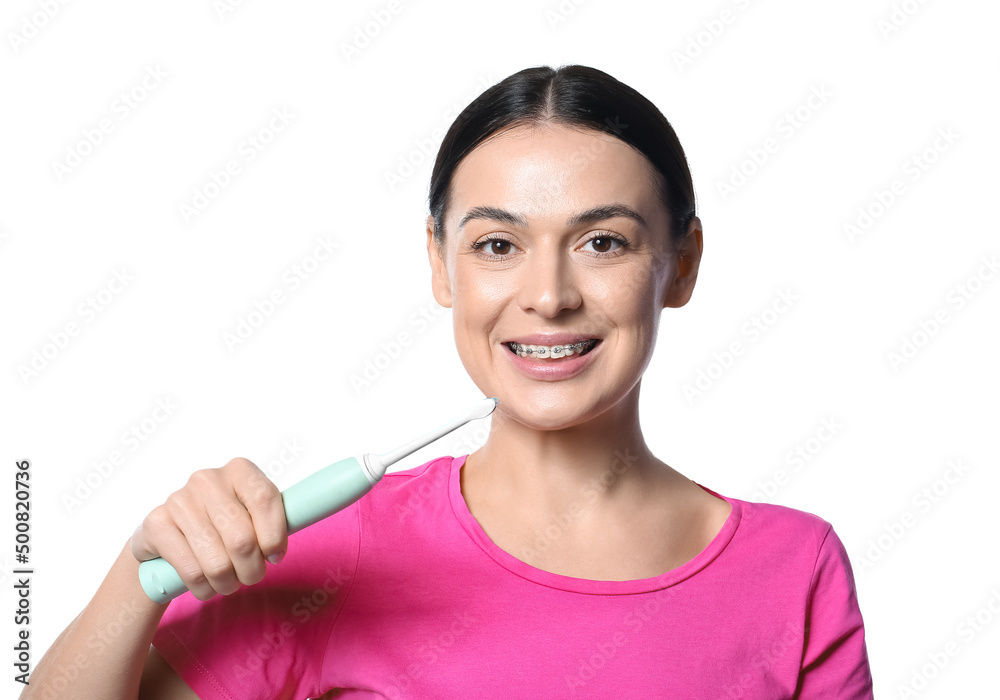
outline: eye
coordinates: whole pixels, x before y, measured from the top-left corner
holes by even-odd
[[[474,251],[485,251],[478,253],[484,258],[490,260],[500,260],[509,257],[509,253],[516,247],[511,242],[498,234],[491,234],[469,245]]]
[[[613,254],[626,247],[628,243],[625,239],[620,236],[606,232],[600,232],[588,240],[584,245],[585,246],[593,244],[593,251],[599,255],[608,255]]]

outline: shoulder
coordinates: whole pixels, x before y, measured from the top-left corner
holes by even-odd
[[[864,624],[859,605],[852,566],[844,546],[830,522],[813,513],[781,505],[726,499],[737,504],[743,513],[737,535],[742,535],[740,551],[750,555],[741,562],[751,562],[757,578],[767,587],[776,611],[781,604],[787,606],[794,616],[792,623],[795,629],[805,629],[799,686],[801,697],[843,697],[870,698],[872,684],[865,641]]]
[[[363,501],[363,515],[367,518],[392,517],[405,521],[409,516],[419,514],[423,517],[434,512],[442,513],[449,503],[449,484],[452,477],[455,458],[446,455],[434,459],[412,468],[386,473]]]
[[[739,501],[742,509],[743,525],[751,530],[765,532],[769,535],[783,538],[790,537],[798,540],[800,544],[813,540],[818,545],[830,535],[833,529],[831,524],[817,514],[794,508],[777,504],[743,501]]]
[[[443,455],[430,460],[418,466],[406,469],[387,472],[384,478],[398,478],[406,480],[416,477],[420,477],[439,470],[449,471],[455,457],[448,455]]]
[[[731,503],[735,520],[733,538],[728,549],[731,555],[741,555],[757,561],[769,561],[785,573],[792,569],[798,569],[802,574],[811,576],[824,561],[832,559],[850,567],[843,545],[830,522],[811,512],[777,504],[754,502],[720,496]]]
[[[446,455],[432,459],[418,466],[402,470],[387,472],[378,488],[383,492],[388,491],[411,490],[415,488],[427,488],[430,484],[442,485],[446,486],[451,475],[454,458]]]

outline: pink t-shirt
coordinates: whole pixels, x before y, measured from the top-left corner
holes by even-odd
[[[530,566],[493,544],[471,514],[459,489],[463,457],[441,457],[413,469],[387,474],[366,497],[344,510],[291,536],[285,560],[269,567],[261,583],[201,603],[188,592],[170,603],[153,641],[158,651],[203,700],[303,699],[319,697],[332,688],[345,688],[336,698],[675,698],[684,699],[871,698],[872,686],[861,617],[851,567],[843,545],[828,523],[813,515],[785,507],[726,498],[733,510],[722,529],[704,551],[682,566],[650,579],[601,582],[558,575]]]

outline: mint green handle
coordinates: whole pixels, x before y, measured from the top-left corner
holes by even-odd
[[[288,534],[296,532],[352,504],[368,492],[374,485],[361,464],[362,457],[351,457],[332,464],[310,475],[281,492],[285,514]],[[140,583],[148,597],[156,603],[165,604],[188,589],[171,564],[161,558],[141,562],[139,566]]]

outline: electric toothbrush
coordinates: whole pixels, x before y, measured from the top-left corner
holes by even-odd
[[[488,398],[479,402],[464,416],[446,424],[396,449],[381,455],[367,453],[338,461],[308,476],[281,492],[289,535],[321,520],[347,507],[369,492],[384,475],[389,466],[471,421],[489,416],[499,402],[499,398]],[[164,604],[188,590],[172,565],[160,558],[140,562],[139,568],[140,582],[147,596],[156,603]]]

